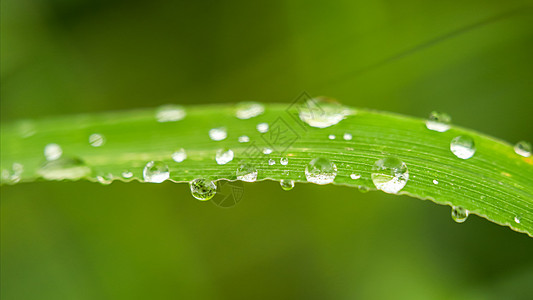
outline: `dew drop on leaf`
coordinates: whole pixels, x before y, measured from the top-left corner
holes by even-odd
[[[169,175],[169,170],[168,166],[164,163],[160,161],[149,161],[145,166],[143,170],[143,178],[145,182],[158,183],[160,183],[168,179],[170,174]]]
[[[438,180],[435,179],[431,182],[434,182],[432,183],[436,185],[439,184]]]
[[[409,179],[409,174],[408,169],[405,163],[398,158],[394,156],[389,156],[382,159],[377,160],[374,165],[372,169],[371,177],[374,184],[376,188],[390,194],[395,194],[404,188],[407,183]]]
[[[184,118],[185,118],[186,114],[185,110],[182,106],[178,105],[171,104],[167,105],[164,105],[160,107],[156,110],[156,118],[158,122],[173,122],[178,121]]]
[[[2,169],[1,176],[2,182],[5,182],[10,184],[14,184],[19,182],[21,178],[21,174],[23,173],[24,169],[23,165],[19,163],[15,162],[14,164],[13,162],[11,169]]]
[[[58,158],[58,159],[45,162],[37,171],[37,174],[45,179],[50,180],[62,180],[66,179],[71,180],[76,180],[87,176],[91,173],[91,169],[80,159],[74,158]]]
[[[192,196],[197,199],[203,201],[209,200],[215,196],[217,187],[215,183],[211,181],[201,178],[197,179],[194,179],[189,183]]]
[[[186,152],[184,148],[182,148],[172,153],[172,158],[175,162],[179,163],[184,161],[187,157],[187,156]]]
[[[532,145],[529,143],[525,141],[519,141],[514,147],[514,148],[515,153],[524,157],[528,157],[531,156],[532,149]]]
[[[209,131],[209,135],[212,140],[215,141],[219,141],[223,140],[227,137],[227,133],[226,128],[222,127],[218,128],[214,128]]]
[[[260,115],[263,114],[265,109],[263,105],[259,103],[253,102],[242,102],[238,104],[237,103],[236,117],[240,119],[249,119]]]
[[[452,208],[451,215],[453,220],[458,223],[463,223],[467,219],[469,215],[469,211],[461,207],[457,206],[453,206]]]
[[[280,159],[280,164],[283,165],[287,165],[289,160],[287,157],[283,157],[281,158]]]
[[[465,136],[458,136],[453,139],[452,140],[450,144],[450,149],[453,154],[457,157],[463,159],[468,159],[472,157],[475,153],[476,151],[474,140],[469,136],[463,135]]]
[[[333,140],[336,138],[335,135],[331,134],[328,136],[328,139]]]
[[[244,135],[242,137],[241,135],[238,139],[239,142],[241,143],[245,143],[250,141],[250,138],[248,136]]]
[[[447,114],[434,111],[430,113],[430,114],[427,121],[426,122],[426,127],[431,130],[440,132],[444,132],[448,130],[450,127],[451,117]]]
[[[285,179],[281,179],[283,180],[280,180],[280,185],[283,190],[288,191],[294,188],[294,184],[295,186],[294,180]]]
[[[272,153],[274,151],[270,148],[266,147],[263,149],[263,154],[267,155]]]
[[[217,163],[217,164],[222,165],[226,164],[233,160],[234,156],[234,152],[230,149],[218,149],[216,152],[215,159]]]
[[[251,165],[247,163],[242,163],[238,168],[236,172],[237,178],[239,180],[247,182],[254,182],[257,180],[258,172],[256,168]]]
[[[89,135],[89,141],[90,145],[94,147],[98,147],[102,146],[105,142],[105,139],[103,135],[96,133]]]
[[[332,126],[338,123],[352,113],[349,109],[343,106],[337,102],[326,98],[320,97],[307,100],[299,109],[299,118],[312,127],[320,128],[324,128]]]
[[[133,175],[133,173],[129,171],[125,171],[121,173],[121,176],[124,178],[128,179],[132,177]]]
[[[354,180],[360,179],[361,177],[361,175],[355,173],[351,173],[353,174],[350,174],[350,178]]]
[[[113,178],[112,174],[108,174],[106,175],[100,175],[96,176],[97,181],[101,184],[104,185],[108,185],[112,183],[113,182]]]
[[[260,123],[258,124],[257,124],[256,128],[260,133],[264,133],[268,132],[269,128],[269,125],[266,123]]]
[[[51,161],[59,159],[63,153],[62,149],[59,145],[54,143],[49,143],[51,144],[47,144],[44,149],[44,155],[46,159],[46,160]]]
[[[333,182],[337,174],[337,168],[335,164],[329,160],[325,158],[320,157],[312,160],[308,164],[305,169],[305,174],[307,181],[313,183],[322,185],[327,184]]]
[[[343,135],[343,139],[346,140],[352,140],[352,134],[348,133],[346,133]]]
[[[514,217],[514,222],[518,224],[521,223],[521,220],[519,216],[515,216],[517,217]]]
[[[275,160],[271,159],[268,160],[268,165],[275,165]]]

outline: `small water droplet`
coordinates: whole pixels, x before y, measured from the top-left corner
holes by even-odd
[[[343,139],[346,140],[352,140],[352,134],[348,133],[346,133],[343,135]]]
[[[429,129],[434,131],[443,132],[447,131],[450,127],[451,118],[448,114],[436,112],[437,111],[432,111],[434,112],[431,112],[427,121],[426,122],[426,127]]]
[[[319,157],[314,159],[309,162],[305,169],[305,174],[307,181],[313,183],[322,185],[327,184],[333,182],[337,174],[337,168],[335,164],[328,159]]]
[[[349,109],[330,99],[319,97],[320,98],[309,99],[299,110],[299,118],[310,126],[318,128],[324,128],[329,127],[338,123],[352,113]]]
[[[407,183],[409,179],[409,174],[408,169],[405,163],[398,158],[394,156],[390,156],[385,158],[377,160],[374,165],[372,169],[371,177],[373,182],[377,189],[381,190],[387,193],[395,194],[404,188]]]
[[[438,184],[439,184],[438,180],[434,179],[433,182],[433,184],[437,185]]]
[[[254,102],[242,102],[237,105],[236,117],[240,119],[249,119],[260,115],[264,113],[264,107],[262,104]]]
[[[452,140],[450,144],[450,149],[455,156],[462,159],[468,159],[472,157],[475,153],[476,151],[474,140],[469,136],[464,135],[466,136],[458,136],[453,139]]]
[[[143,178],[145,182],[158,183],[160,183],[168,179],[170,174],[168,166],[163,162],[159,161],[149,161],[145,166],[143,170]]]
[[[361,177],[361,175],[353,173],[351,175],[350,173],[350,178],[354,180],[360,179]]]
[[[245,143],[250,141],[250,138],[248,136],[244,135],[242,137],[241,135],[238,139],[239,142],[241,143]]]
[[[158,122],[173,122],[178,121],[186,117],[186,113],[183,107],[179,105],[170,104],[168,105],[164,105],[160,107],[156,110],[156,118]]]
[[[283,165],[287,165],[289,161],[290,160],[286,157],[282,157],[281,159],[280,157],[280,164]]]
[[[216,153],[215,159],[217,163],[217,164],[222,165],[226,164],[233,160],[234,156],[234,152],[230,149],[218,149]]]
[[[57,159],[48,161],[44,164],[37,170],[37,174],[45,179],[50,180],[62,180],[66,179],[71,180],[75,180],[80,179],[87,176],[91,173],[91,169],[80,159],[74,158],[59,158]]]
[[[133,175],[133,173],[129,171],[125,171],[121,173],[122,177],[128,179],[132,177]]]
[[[5,182],[10,184],[14,184],[19,182],[21,178],[21,174],[23,173],[24,169],[23,165],[19,163],[16,162],[12,164],[11,170],[7,169],[3,169],[1,173],[2,182]]]
[[[187,157],[187,156],[186,152],[184,148],[180,148],[180,149],[172,153],[172,158],[175,162],[179,163],[184,161]]]
[[[514,222],[518,224],[522,223],[521,222],[520,218],[521,217],[518,216],[514,217]]]
[[[257,180],[258,172],[256,168],[249,164],[245,163],[244,163],[239,166],[239,167],[236,172],[237,178],[239,180],[247,182],[254,182]]]
[[[270,154],[274,151],[270,148],[267,147],[263,149],[263,153],[266,155]]]
[[[451,215],[453,220],[458,223],[463,223],[467,219],[469,215],[469,211],[461,207],[457,206],[453,206],[452,209]]]
[[[283,190],[288,191],[294,188],[295,184],[294,180],[285,179],[281,179],[283,180],[280,180],[280,185]]]
[[[532,149],[532,145],[529,143],[525,141],[519,141],[514,147],[514,148],[515,153],[524,157],[528,157],[531,156]]]
[[[331,134],[327,137],[331,140],[334,140],[336,138],[335,135]]]
[[[195,179],[189,183],[192,196],[197,199],[202,201],[206,201],[209,200],[215,196],[217,187],[215,183],[212,181],[200,178],[201,179]]]
[[[260,133],[264,133],[268,132],[269,128],[269,125],[266,123],[259,123],[256,127],[256,128]]]
[[[46,160],[50,161],[59,159],[63,153],[62,149],[59,145],[54,143],[49,143],[51,144],[47,144],[44,149],[44,155],[46,159]]]
[[[209,131],[209,135],[212,140],[215,141],[219,141],[223,140],[227,137],[227,133],[226,128],[222,127],[218,128],[214,128]]]
[[[108,185],[112,183],[113,182],[113,178],[112,174],[108,174],[106,175],[100,175],[96,176],[97,181],[101,184],[104,185]]]
[[[269,165],[275,165],[275,160],[271,159],[269,159],[268,162]]]
[[[103,135],[96,133],[89,135],[89,141],[90,145],[94,147],[98,147],[102,146],[105,142],[105,139]]]

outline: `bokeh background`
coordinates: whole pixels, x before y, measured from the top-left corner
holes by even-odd
[[[150,107],[166,103],[190,104],[241,101],[290,102],[304,90],[312,95],[327,95],[347,104],[424,117],[433,109],[448,112],[456,123],[511,142],[533,138],[533,14],[532,1],[502,0],[394,1],[279,1],[1,0],[1,121],[5,122],[25,118]],[[1,187],[1,299],[381,299],[531,299],[533,292],[533,239],[472,215],[463,225],[452,222],[449,207],[400,196],[361,192],[347,187],[300,185],[286,193],[274,182],[246,184],[244,197],[238,205],[227,210],[192,199],[186,184],[163,183],[159,185],[117,182],[107,186],[85,182],[43,182]]]

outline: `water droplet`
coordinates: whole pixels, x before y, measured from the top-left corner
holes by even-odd
[[[170,174],[169,175],[169,170],[168,166],[164,163],[160,161],[149,161],[145,166],[143,170],[143,178],[145,182],[158,183],[160,183],[168,179]]]
[[[450,149],[455,156],[462,159],[468,159],[472,157],[475,153],[476,151],[474,140],[469,136],[458,136],[453,139],[452,140],[450,144]]]
[[[514,147],[514,152],[524,157],[527,157],[531,156],[532,149],[532,145],[529,143],[525,141],[519,141]]]
[[[202,201],[206,201],[209,200],[215,196],[217,187],[215,183],[212,181],[200,178],[201,179],[195,179],[189,183],[192,196],[197,199]]]
[[[393,156],[390,156],[385,158],[377,160],[372,168],[372,172],[371,177],[373,182],[377,189],[381,190],[387,193],[395,194],[404,188],[407,183],[409,178],[409,174],[408,169],[405,163],[398,158]]]
[[[122,177],[128,179],[132,177],[133,175],[133,173],[129,171],[125,171],[121,173]]]
[[[289,160],[287,157],[283,157],[281,158],[280,159],[280,164],[283,165],[287,165]]]
[[[264,107],[262,104],[254,102],[242,102],[237,105],[236,117],[240,119],[249,119],[260,115],[264,113]]]
[[[352,134],[348,133],[345,133],[343,136],[344,140],[352,140]]]
[[[514,222],[518,224],[522,223],[521,222],[520,217],[516,216],[515,218],[514,216]]]
[[[239,180],[241,180],[247,182],[254,182],[257,180],[258,172],[252,165],[245,163],[240,165],[236,172],[237,178]]]
[[[434,179],[433,182],[433,184],[437,185],[438,184],[439,184],[438,180]]]
[[[451,215],[454,221],[458,223],[463,223],[467,219],[469,215],[469,211],[461,207],[457,206],[453,206],[452,209]]]
[[[280,185],[282,189],[287,191],[293,189],[295,185],[295,184],[294,180],[285,179],[281,179],[283,180],[280,180]]]
[[[432,111],[434,112],[431,112],[427,121],[426,122],[426,127],[429,129],[434,131],[443,132],[447,131],[450,127],[451,118],[448,114],[436,112],[437,111]]]
[[[112,174],[107,173],[109,174],[105,175],[100,175],[96,176],[97,181],[101,184],[104,185],[108,185],[112,183],[113,182],[113,178]]]
[[[223,140],[227,137],[227,133],[226,128],[222,127],[218,128],[214,128],[209,131],[209,135],[212,140],[215,141],[219,141]]]
[[[103,135],[96,133],[89,135],[89,141],[90,145],[94,147],[98,147],[102,146],[105,142],[105,139]]]
[[[274,151],[270,148],[267,147],[263,149],[263,153],[266,155],[270,154]]]
[[[305,169],[305,174],[307,181],[313,183],[322,185],[327,184],[333,182],[337,174],[337,168],[335,164],[328,159],[319,157],[312,160],[308,164]]]
[[[156,118],[158,122],[173,122],[178,121],[182,119],[186,116],[186,113],[183,107],[179,105],[170,104],[168,105],[164,105],[160,107],[156,110]]]
[[[184,161],[187,157],[187,156],[186,152],[184,148],[180,148],[180,149],[172,153],[172,158],[175,162],[179,163]]]
[[[366,193],[370,191],[370,188],[366,186],[358,186],[358,190],[362,193]]]
[[[354,180],[360,179],[361,177],[361,175],[353,173],[351,175],[350,173],[350,178]]]
[[[61,156],[63,152],[61,147],[57,144],[53,143],[46,145],[44,149],[44,155],[46,159],[46,160],[50,161],[59,159]]]
[[[19,182],[21,178],[21,174],[23,173],[24,169],[23,165],[16,162],[12,164],[11,170],[7,169],[3,169],[1,173],[1,175],[2,181],[10,184],[14,184]]]
[[[269,165],[275,165],[275,160],[271,159],[269,159],[268,162]]]
[[[269,125],[266,123],[259,123],[256,127],[256,128],[260,133],[264,133],[268,132],[269,128]]]
[[[57,159],[48,161],[44,164],[37,170],[37,174],[45,179],[50,180],[62,180],[66,179],[71,180],[75,180],[80,179],[87,176],[91,173],[91,169],[80,159],[74,158],[59,158]]]
[[[334,140],[336,138],[335,135],[331,134],[327,137],[331,140]]]
[[[23,138],[27,138],[33,136],[36,132],[35,126],[32,121],[27,120],[23,120],[19,122],[18,121],[17,128],[18,126],[18,131],[21,137]]]
[[[234,152],[230,149],[218,149],[216,153],[215,159],[217,163],[217,164],[222,165],[226,164],[234,159]]]
[[[336,102],[326,98],[321,97],[319,98],[309,99],[304,106],[299,109],[299,115],[300,119],[312,127],[321,128],[329,127],[338,123],[352,113],[350,110]]]
[[[245,143],[250,141],[250,138],[248,136],[244,135],[242,137],[241,135],[238,139],[239,142],[241,143]]]

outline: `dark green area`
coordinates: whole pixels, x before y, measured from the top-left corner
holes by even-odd
[[[424,117],[433,109],[447,111],[457,124],[512,142],[533,137],[531,122],[533,86],[533,12],[530,1],[276,1],[188,2],[144,1],[5,0],[1,2],[1,122],[24,118],[147,107],[171,102],[185,104],[241,101],[289,102],[303,92],[334,97],[347,104]],[[1,299],[164,299],[187,298],[236,299],[264,298],[409,299],[528,299],[533,293],[533,245],[531,238],[473,216],[461,225],[451,221],[449,208],[422,201],[377,193],[359,193],[355,189],[329,186],[299,185],[287,193],[271,182],[245,184],[245,198],[235,207],[226,210],[192,198],[185,184],[114,183],[108,186],[84,182],[50,182],[1,187]]]

